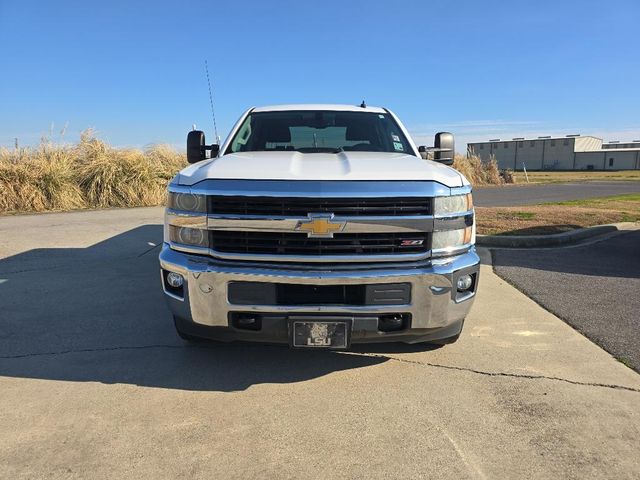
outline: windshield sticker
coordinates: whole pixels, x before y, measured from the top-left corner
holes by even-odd
[[[404,151],[404,147],[403,147],[402,143],[397,142],[393,142],[394,149],[397,151]]]
[[[394,142],[400,142],[400,140],[399,136],[392,134],[392,138]]]

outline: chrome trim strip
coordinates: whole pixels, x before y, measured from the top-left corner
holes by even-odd
[[[333,221],[346,224],[341,233],[381,233],[426,232],[452,230],[468,227],[466,217],[473,214],[473,210],[453,214],[430,216],[334,216]],[[290,232],[294,232],[299,222],[308,220],[308,217],[297,216],[293,217],[283,216],[219,214],[204,215],[200,213],[181,211],[166,209],[166,222],[170,225],[182,227],[200,228],[212,230],[241,231]]]
[[[168,209],[165,210],[165,224],[181,227],[201,228],[206,230],[207,226],[207,215],[202,213],[180,211]]]
[[[347,181],[296,180],[298,181],[280,180],[206,179],[192,186],[179,185],[172,183],[168,188],[170,192],[231,196],[248,196],[334,198],[352,198],[423,197],[450,196],[453,189],[435,181]],[[455,189],[462,188],[467,192],[471,187],[454,187]]]
[[[169,242],[171,248],[177,251],[202,255],[206,255],[225,260],[235,260],[265,262],[291,262],[314,263],[320,262],[327,263],[352,263],[375,262],[390,262],[417,261],[427,259],[430,255],[430,251],[413,254],[375,255],[297,255],[275,254],[250,254],[221,252],[208,248]]]
[[[334,216],[331,221],[337,223],[345,223],[344,227],[340,233],[391,233],[414,232],[431,232],[433,228],[433,216],[401,216],[397,217],[385,216],[368,216],[364,217]],[[208,215],[207,225],[210,230],[243,231],[285,232],[290,233],[296,231],[296,226],[301,222],[309,221],[309,217],[259,216],[217,215]]]
[[[432,258],[437,258],[453,256],[458,255],[465,253],[470,250],[474,245],[470,243],[461,246],[449,247],[441,249],[435,249],[431,251],[432,255]]]
[[[472,209],[470,210],[457,212],[453,212],[444,214],[437,214],[433,215],[434,219],[448,219],[454,217],[464,217],[468,215],[474,215],[474,210]]]
[[[465,194],[472,193],[472,186],[470,185],[463,185],[465,186],[457,187],[451,187],[450,190],[450,195],[452,196],[457,195],[461,195]]]
[[[474,216],[472,211],[459,215],[455,215],[443,217],[437,217],[434,221],[433,231],[442,231],[457,230],[466,228],[472,226],[474,221]]]

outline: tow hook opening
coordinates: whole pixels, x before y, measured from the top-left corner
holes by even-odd
[[[249,313],[233,313],[231,316],[231,323],[233,328],[243,330],[250,330],[257,331],[261,330],[262,326],[262,319],[260,315]]]
[[[405,315],[401,314],[390,314],[379,316],[378,321],[378,330],[382,332],[388,332],[404,330],[408,327],[408,319]]]

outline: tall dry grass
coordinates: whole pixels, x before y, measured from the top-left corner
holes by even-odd
[[[58,145],[45,140],[37,147],[16,149],[0,148],[0,213],[55,211],[91,208],[146,206],[158,205],[164,202],[166,185],[176,172],[186,165],[186,157],[165,145],[155,145],[143,150],[114,148],[94,136],[92,130],[84,131],[77,145]]]
[[[494,157],[487,162],[483,162],[479,157],[474,155],[467,157],[460,155],[456,155],[454,159],[453,168],[461,172],[469,181],[473,185],[500,185],[506,183],[515,183],[515,176],[508,170],[500,172],[497,162]]]

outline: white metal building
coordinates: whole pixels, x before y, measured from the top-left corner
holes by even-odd
[[[494,139],[484,142],[468,143],[467,148],[468,155],[476,154],[484,161],[495,158],[500,169],[522,170],[524,166],[529,170],[617,170],[640,169],[640,139],[625,143],[615,142],[604,144],[602,139],[592,136],[569,135],[564,137],[539,137],[534,139],[516,138],[509,140]]]

